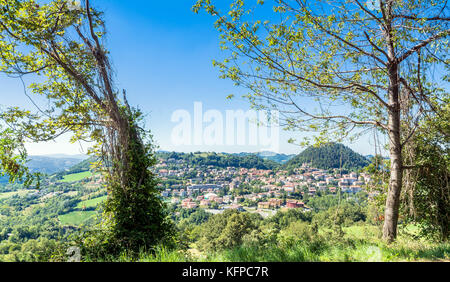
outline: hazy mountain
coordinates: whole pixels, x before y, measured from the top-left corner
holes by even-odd
[[[91,170],[91,163],[95,162],[97,158],[93,157],[88,157],[90,158],[85,159],[70,167],[60,171],[55,175],[58,177],[62,177],[62,176],[70,174],[83,172]]]
[[[29,156],[28,166],[32,172],[39,172],[47,174],[51,174],[68,169],[79,163],[84,159],[79,156],[61,156],[57,157],[41,156]]]
[[[58,154],[56,155],[34,156],[29,156],[29,160],[27,164],[31,172],[38,172],[50,175],[55,173],[69,169],[78,164],[84,160],[87,159],[87,155],[68,155]],[[0,183],[7,183],[9,178],[6,176],[0,178]]]
[[[255,155],[264,159],[276,162],[280,164],[284,164],[285,163],[297,155],[290,155],[277,153],[269,151],[263,151],[261,152],[257,152],[253,153],[243,152],[235,154],[235,155],[242,156]]]
[[[8,183],[8,179],[10,179],[6,176],[2,176],[4,177],[0,177],[0,184],[3,184]]]
[[[48,155],[44,155],[30,156],[30,158],[37,157],[44,157],[62,159],[75,159],[84,160],[88,158],[89,158],[89,156],[84,154],[71,155],[63,154],[50,154]]]

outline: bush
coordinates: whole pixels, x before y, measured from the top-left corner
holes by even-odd
[[[244,212],[243,213],[233,210],[227,210],[222,214],[218,214],[211,217],[206,223],[202,225],[201,237],[198,243],[200,248],[204,250],[213,251],[236,247],[242,244],[244,236],[249,234],[254,230],[258,228],[257,223],[261,218],[259,215],[251,214]]]

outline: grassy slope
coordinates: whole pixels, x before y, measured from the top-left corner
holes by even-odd
[[[58,216],[59,221],[63,225],[81,225],[87,220],[96,215],[96,211],[84,211],[81,209],[91,207],[95,207],[101,202],[103,197],[101,197],[79,202],[75,208],[80,209],[69,213]],[[77,173],[65,175],[61,181],[67,183],[79,181],[92,176],[92,174],[89,170],[85,172]]]
[[[97,211],[74,211],[57,217],[62,225],[80,225],[84,223],[87,220],[96,215]]]
[[[61,181],[62,182],[74,182],[79,181],[92,176],[92,172],[88,171],[84,172],[78,173],[73,174],[65,175]]]
[[[97,207],[100,203],[106,200],[107,196],[101,196],[103,197],[99,197],[84,201],[81,202],[77,204],[76,208],[80,209],[87,208]]]
[[[381,234],[378,227],[366,225],[356,225],[344,229],[345,237],[338,241],[328,240],[323,247],[318,247],[303,241],[288,248],[282,248],[275,246],[270,246],[262,248],[250,247],[241,247],[212,254],[204,254],[193,248],[186,252],[178,250],[170,251],[161,247],[154,255],[144,254],[140,255],[140,261],[149,262],[176,262],[185,261],[216,262],[290,262],[312,261],[333,262],[369,262],[414,261],[450,261],[450,243],[435,243],[422,239],[414,239],[414,230],[406,228],[400,229],[398,240],[394,243],[388,245],[379,238]],[[130,261],[126,256],[122,256],[119,261]]]

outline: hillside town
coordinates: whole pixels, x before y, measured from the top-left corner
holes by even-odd
[[[215,166],[192,167],[181,159],[160,159],[156,171],[162,181],[159,185],[162,191],[161,195],[164,201],[187,209],[202,208],[214,213],[218,213],[226,209],[233,209],[253,211],[266,215],[274,212],[279,209],[286,209],[297,208],[305,210],[309,210],[302,200],[306,197],[312,197],[325,194],[336,194],[340,191],[344,193],[356,193],[364,190],[365,185],[371,180],[369,174],[352,172],[340,174],[338,169],[332,170],[317,169],[306,164],[289,172],[285,170],[251,169],[231,167],[222,168]]]

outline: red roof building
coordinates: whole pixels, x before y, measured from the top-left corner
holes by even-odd
[[[302,208],[304,207],[304,203],[300,201],[294,200],[287,200],[286,205],[287,208]]]

